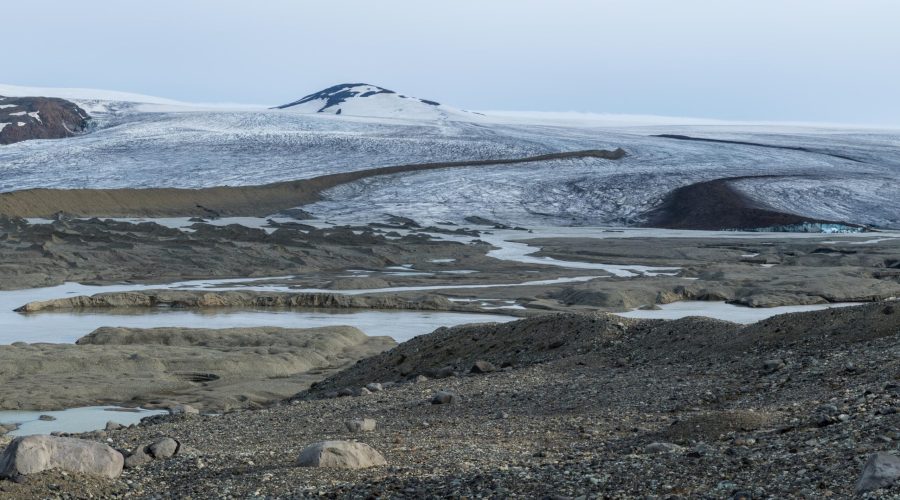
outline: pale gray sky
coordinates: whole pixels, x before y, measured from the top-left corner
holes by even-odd
[[[403,0],[336,1],[158,0],[131,3],[119,0],[30,0],[4,3],[0,23],[6,44],[0,82],[23,85],[100,88],[150,94],[187,101],[279,104],[340,82],[365,82],[468,109],[571,111],[652,114],[750,120],[788,120],[900,125],[900,2],[892,0],[546,0],[455,0],[442,2]]]

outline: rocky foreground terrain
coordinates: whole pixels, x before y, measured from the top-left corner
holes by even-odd
[[[778,316],[746,327],[698,317],[673,321],[624,319],[604,314],[553,314],[500,325],[475,325],[444,329],[414,339],[335,374],[307,391],[266,409],[203,416],[183,409],[176,415],[152,418],[135,427],[90,433],[77,438],[107,444],[124,455],[117,462],[97,457],[93,464],[126,469],[110,478],[60,471],[11,475],[11,480],[0,482],[0,494],[10,498],[164,498],[382,497],[399,498],[488,497],[553,498],[805,498],[895,498],[900,492],[892,483],[900,473],[895,455],[900,455],[900,303],[889,301],[856,307]],[[301,450],[325,440],[355,441],[370,446],[377,454],[357,445],[339,444],[358,468],[317,467],[328,463],[309,459],[314,447],[298,462]]]

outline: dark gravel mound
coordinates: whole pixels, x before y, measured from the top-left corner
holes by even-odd
[[[316,384],[305,396],[317,396],[345,388],[361,387],[371,382],[398,382],[421,375],[441,377],[468,372],[476,360],[486,360],[499,367],[520,367],[568,359],[575,363],[584,356],[598,356],[611,366],[626,364],[632,366],[662,363],[721,362],[756,365],[758,360],[746,361],[744,354],[772,352],[787,348],[825,349],[829,346],[869,341],[900,332],[900,306],[891,301],[861,306],[779,315],[755,324],[744,326],[724,321],[700,317],[690,317],[672,321],[627,319],[608,314],[553,314],[502,324],[479,324],[439,329],[431,334],[415,338],[391,350],[360,362],[353,367]]]
[[[729,140],[706,138],[701,138],[676,134],[660,134],[652,136],[655,137],[679,140],[705,142],[727,144],[741,145],[797,151],[826,155],[855,162],[862,163],[862,161],[851,157],[831,152],[815,150],[810,148],[798,146],[789,146],[768,144],[748,141]]]
[[[844,222],[829,221],[814,219],[796,214],[781,212],[760,205],[733,188],[728,182],[750,177],[734,177],[701,182],[677,188],[668,194],[661,205],[647,213],[645,227],[702,230],[745,230],[807,224],[836,224],[853,227],[857,226]],[[768,176],[757,176],[762,179]]]

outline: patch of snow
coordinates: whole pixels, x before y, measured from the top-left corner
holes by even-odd
[[[27,114],[27,112],[26,111],[23,111],[19,112],[9,113],[9,116],[23,116]]]
[[[18,105],[12,104],[2,104],[1,106],[0,104],[0,109],[2,109],[18,107]]]
[[[26,125],[26,123],[24,122],[17,122],[17,126],[21,127]]]
[[[39,123],[43,123],[42,120],[39,115],[40,112],[38,111],[34,111],[36,112],[29,112],[28,115],[34,119],[36,119]]]
[[[0,94],[13,97],[55,97],[67,99],[101,100],[112,101],[169,104],[185,104],[174,100],[140,94],[116,91],[78,88],[56,88],[23,86],[0,84]]]
[[[8,125],[10,125],[10,123],[8,122],[0,122],[0,131],[1,131]]]

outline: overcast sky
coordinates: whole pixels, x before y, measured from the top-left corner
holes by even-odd
[[[279,0],[156,0],[141,2],[114,0],[31,0],[4,2],[0,22],[5,43],[0,82],[40,86],[101,88],[141,93],[197,102],[284,103],[339,82],[366,82],[467,109],[565,111],[649,114],[751,120],[822,121],[900,126],[900,1],[888,0],[620,0],[452,0],[443,2],[416,0],[323,1]]]

